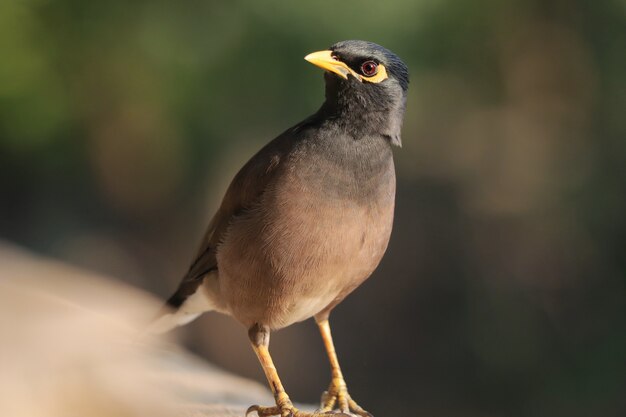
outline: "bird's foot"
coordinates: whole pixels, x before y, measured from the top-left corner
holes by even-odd
[[[294,417],[298,410],[292,406],[288,407],[284,406],[268,406],[270,407],[255,405],[251,405],[247,410],[245,416],[248,417],[248,415],[254,412],[260,417],[280,416],[281,417]]]
[[[269,417],[273,416],[288,417],[350,417],[351,414],[338,413],[334,411],[322,411],[310,412],[302,411],[290,404],[286,404],[267,407],[256,405],[250,406],[246,412],[246,417],[251,413],[256,412],[259,417]]]
[[[322,393],[320,413],[332,413],[337,411],[349,415],[357,415],[361,417],[373,417],[373,415],[362,408],[351,398],[347,390],[347,386],[343,380],[333,380],[330,385],[328,390]]]

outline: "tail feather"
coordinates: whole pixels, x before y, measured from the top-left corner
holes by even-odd
[[[175,311],[170,311],[162,313],[156,319],[152,321],[146,330],[146,333],[153,334],[163,334],[175,328],[189,323],[202,314],[203,313],[184,313],[179,310]]]
[[[189,323],[205,312],[215,310],[216,307],[214,302],[209,295],[210,288],[207,285],[214,277],[210,274],[203,279],[202,285],[198,285],[193,293],[186,296],[183,301],[176,306],[169,302],[162,310],[145,331],[148,333],[155,334],[161,334],[169,331],[175,328]],[[175,295],[169,300],[181,298]]]

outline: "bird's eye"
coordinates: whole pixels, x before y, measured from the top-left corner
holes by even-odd
[[[365,61],[361,66],[361,70],[362,74],[369,77],[374,75],[377,73],[378,69],[378,65],[376,62],[372,61]]]

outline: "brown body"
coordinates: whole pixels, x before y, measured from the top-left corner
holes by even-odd
[[[392,226],[395,189],[395,174],[390,146],[381,138],[363,138],[356,141],[350,138],[309,139],[304,130],[299,140],[279,138],[256,156],[255,164],[247,165],[238,176],[266,181],[264,190],[242,214],[233,217],[217,247],[217,263],[219,267],[215,289],[219,306],[248,327],[256,323],[278,328],[327,312],[369,276],[378,264],[386,249]],[[260,178],[245,171],[267,167]],[[359,155],[359,161],[346,162],[354,154]]]

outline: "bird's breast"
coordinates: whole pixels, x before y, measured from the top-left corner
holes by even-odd
[[[218,253],[222,296],[229,300],[232,314],[246,324],[263,322],[273,327],[282,327],[315,315],[330,304],[343,297],[368,277],[378,264],[386,249],[392,227],[395,191],[395,177],[392,158],[388,159],[366,175],[349,167],[337,165],[333,160],[318,160],[304,164],[293,163],[266,192],[256,207],[233,222]]]

